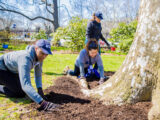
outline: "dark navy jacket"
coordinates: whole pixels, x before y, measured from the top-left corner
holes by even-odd
[[[87,24],[86,37],[87,39],[91,38],[95,38],[98,42],[99,39],[101,39],[108,45],[110,44],[106,41],[101,32],[102,30],[101,23],[98,23],[98,22],[94,20],[95,21],[91,21]]]

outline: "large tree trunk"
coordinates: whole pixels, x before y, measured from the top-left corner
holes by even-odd
[[[97,98],[101,100],[106,104],[117,104],[119,105],[129,103],[133,103],[141,101],[148,101],[152,99],[153,106],[150,112],[149,113],[149,119],[153,119],[157,117],[159,117],[160,119],[160,21],[160,0],[141,0],[139,15],[138,21],[138,25],[137,30],[134,41],[127,56],[119,70],[115,73],[115,75],[108,80],[108,81],[94,89],[90,90],[86,88],[81,89],[83,93],[94,98]],[[84,84],[85,82],[81,83]]]

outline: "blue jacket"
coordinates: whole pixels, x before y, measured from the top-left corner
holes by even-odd
[[[26,50],[16,51],[4,54],[5,55],[0,56],[0,69],[3,70],[8,70],[14,73],[15,73],[19,74],[20,82],[23,90],[31,99],[37,103],[41,102],[43,99],[36,91],[31,84],[30,72],[34,67],[34,73],[36,85],[37,88],[42,88],[42,63],[39,63],[37,60],[36,52],[35,51],[35,47],[33,46],[27,46]],[[7,69],[6,68],[7,66]]]
[[[94,38],[98,41],[100,39],[102,39],[109,47],[109,45],[108,41],[106,41],[101,32],[102,30],[101,23],[99,23],[94,20],[95,21],[91,21],[87,24],[86,37],[89,41],[90,38]]]

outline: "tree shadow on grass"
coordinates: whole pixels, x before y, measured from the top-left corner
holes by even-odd
[[[51,75],[62,76],[63,74],[64,73],[59,73],[49,72],[45,72],[43,73],[47,75]]]

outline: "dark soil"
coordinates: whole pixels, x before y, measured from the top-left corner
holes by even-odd
[[[40,107],[35,103],[32,103],[26,108],[31,111],[20,116],[20,119],[24,119],[24,120],[28,119],[45,120],[147,120],[147,115],[149,110],[151,106],[151,102],[143,102],[137,103],[133,105],[124,105],[120,106],[112,105],[104,106],[100,101],[85,97],[81,92],[78,83],[73,80],[69,77],[63,76],[64,77],[59,77],[56,81],[55,85],[45,90],[45,93],[49,93],[46,96],[49,100],[53,102],[61,105],[61,107],[56,109],[53,111],[49,111],[47,112],[43,111],[39,112],[36,107]],[[96,87],[94,86],[98,85],[97,81],[90,81],[89,83],[91,88]],[[109,73],[104,73],[110,75],[115,74],[112,72],[107,72]]]
[[[87,79],[89,88],[92,89],[97,86],[99,85],[98,82],[100,80]],[[113,75],[115,72],[107,71],[109,72],[104,72],[104,75],[109,77]]]

